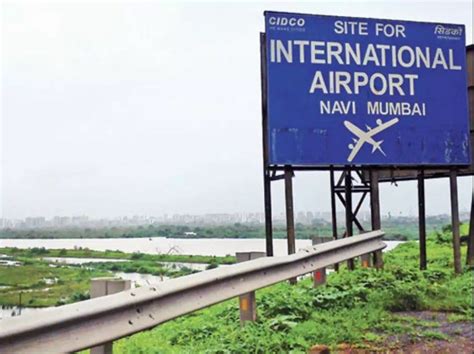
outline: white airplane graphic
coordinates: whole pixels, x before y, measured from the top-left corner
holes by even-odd
[[[391,120],[383,123],[381,119],[376,119],[377,126],[373,129],[366,125],[368,130],[364,131],[359,128],[352,123],[348,121],[344,121],[345,127],[351,132],[359,138],[357,139],[353,138],[355,144],[349,144],[348,146],[351,152],[348,158],[348,162],[352,162],[364,143],[368,143],[372,145],[372,154],[378,149],[385,157],[385,152],[382,150],[381,145],[383,142],[383,140],[375,141],[372,137],[377,134],[399,122],[399,118],[395,118]]]

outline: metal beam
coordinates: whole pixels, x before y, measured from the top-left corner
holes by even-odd
[[[314,271],[364,254],[382,250],[386,246],[382,241],[383,231],[375,231],[369,233],[313,246],[294,254],[281,257],[268,257],[202,272],[170,280],[151,286],[138,288],[107,296],[58,307],[50,310],[42,316],[32,315],[25,315],[0,321],[0,346],[2,353],[60,353],[77,351],[118,339],[154,327],[159,324],[183,315],[264,287]]]
[[[370,187],[366,186],[354,186],[353,184],[352,189],[352,193],[365,193],[370,192]],[[345,192],[345,187],[343,186],[341,187],[336,187],[335,190],[337,192]]]
[[[282,180],[286,177],[285,176],[284,174],[279,174],[281,175],[272,175],[270,178],[271,181],[275,181]]]
[[[369,192],[364,192],[358,202],[356,208],[355,208],[353,213],[355,218],[363,204],[364,201],[368,193]],[[359,229],[359,231],[363,231],[363,229]]]
[[[335,192],[335,194],[338,198],[343,206],[346,207],[346,203],[344,199],[344,198],[340,192]],[[360,223],[355,215],[353,215],[353,220],[359,230],[363,230],[363,227],[361,223]]]
[[[359,170],[368,172],[375,168],[393,169],[395,171],[403,170],[406,171],[413,171],[414,166],[410,165],[402,166],[404,165],[390,166],[358,165],[343,165],[339,166],[335,165],[302,166],[298,165],[292,165],[293,171],[328,171],[331,169],[342,172],[348,170],[355,171]],[[446,171],[446,165],[430,165],[428,166],[424,166],[425,172],[428,171],[442,170]],[[270,165],[269,169],[273,171],[284,171],[284,165]],[[466,165],[454,165],[450,167],[462,169],[461,170],[466,168]],[[384,180],[382,175],[380,177],[380,182],[390,182],[393,180]],[[467,175],[472,175],[472,173],[468,173]],[[425,179],[429,177],[425,175]],[[378,170],[381,172],[384,170]],[[398,177],[396,180],[399,181]],[[411,180],[414,178],[410,178]]]

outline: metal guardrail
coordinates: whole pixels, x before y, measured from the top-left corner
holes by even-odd
[[[153,327],[177,317],[270,285],[308,273],[359,256],[375,252],[379,254],[386,245],[381,240],[384,234],[381,230],[313,246],[291,255],[280,257],[267,257],[210,270],[170,280],[156,285],[129,290],[115,294],[63,306],[46,311],[39,316],[32,314],[0,321],[0,353],[56,353],[78,351],[118,339]]]

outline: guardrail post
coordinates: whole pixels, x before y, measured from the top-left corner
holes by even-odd
[[[239,296],[239,301],[240,317],[241,325],[244,325],[246,321],[256,321],[257,317],[255,290],[251,292],[247,293]],[[236,252],[236,258],[238,263],[247,261],[267,256],[265,252]]]
[[[374,260],[375,268],[379,270],[383,269],[383,254],[381,250],[379,251],[374,252]]]
[[[361,261],[361,264],[362,268],[367,268],[371,267],[371,259],[370,254],[365,254],[360,257]]]
[[[313,272],[313,286],[316,287],[318,286],[326,283],[326,268],[320,268]],[[313,237],[312,238],[312,244],[313,246],[334,240],[330,237],[321,237],[315,236]]]
[[[316,287],[326,283],[326,268],[319,268],[321,269],[317,269],[314,273],[313,271],[313,281],[314,279],[313,286]]]
[[[91,298],[95,298],[103,296],[109,295],[123,291],[131,288],[131,281],[115,278],[96,278],[91,280],[90,295]],[[90,349],[90,354],[112,354],[113,348],[113,342],[109,342],[102,345],[94,347]]]

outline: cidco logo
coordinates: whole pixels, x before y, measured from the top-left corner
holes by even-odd
[[[270,17],[269,20],[269,25],[282,26],[299,27],[303,27],[305,24],[305,19],[303,18],[297,18],[293,17],[289,18],[283,17]]]

